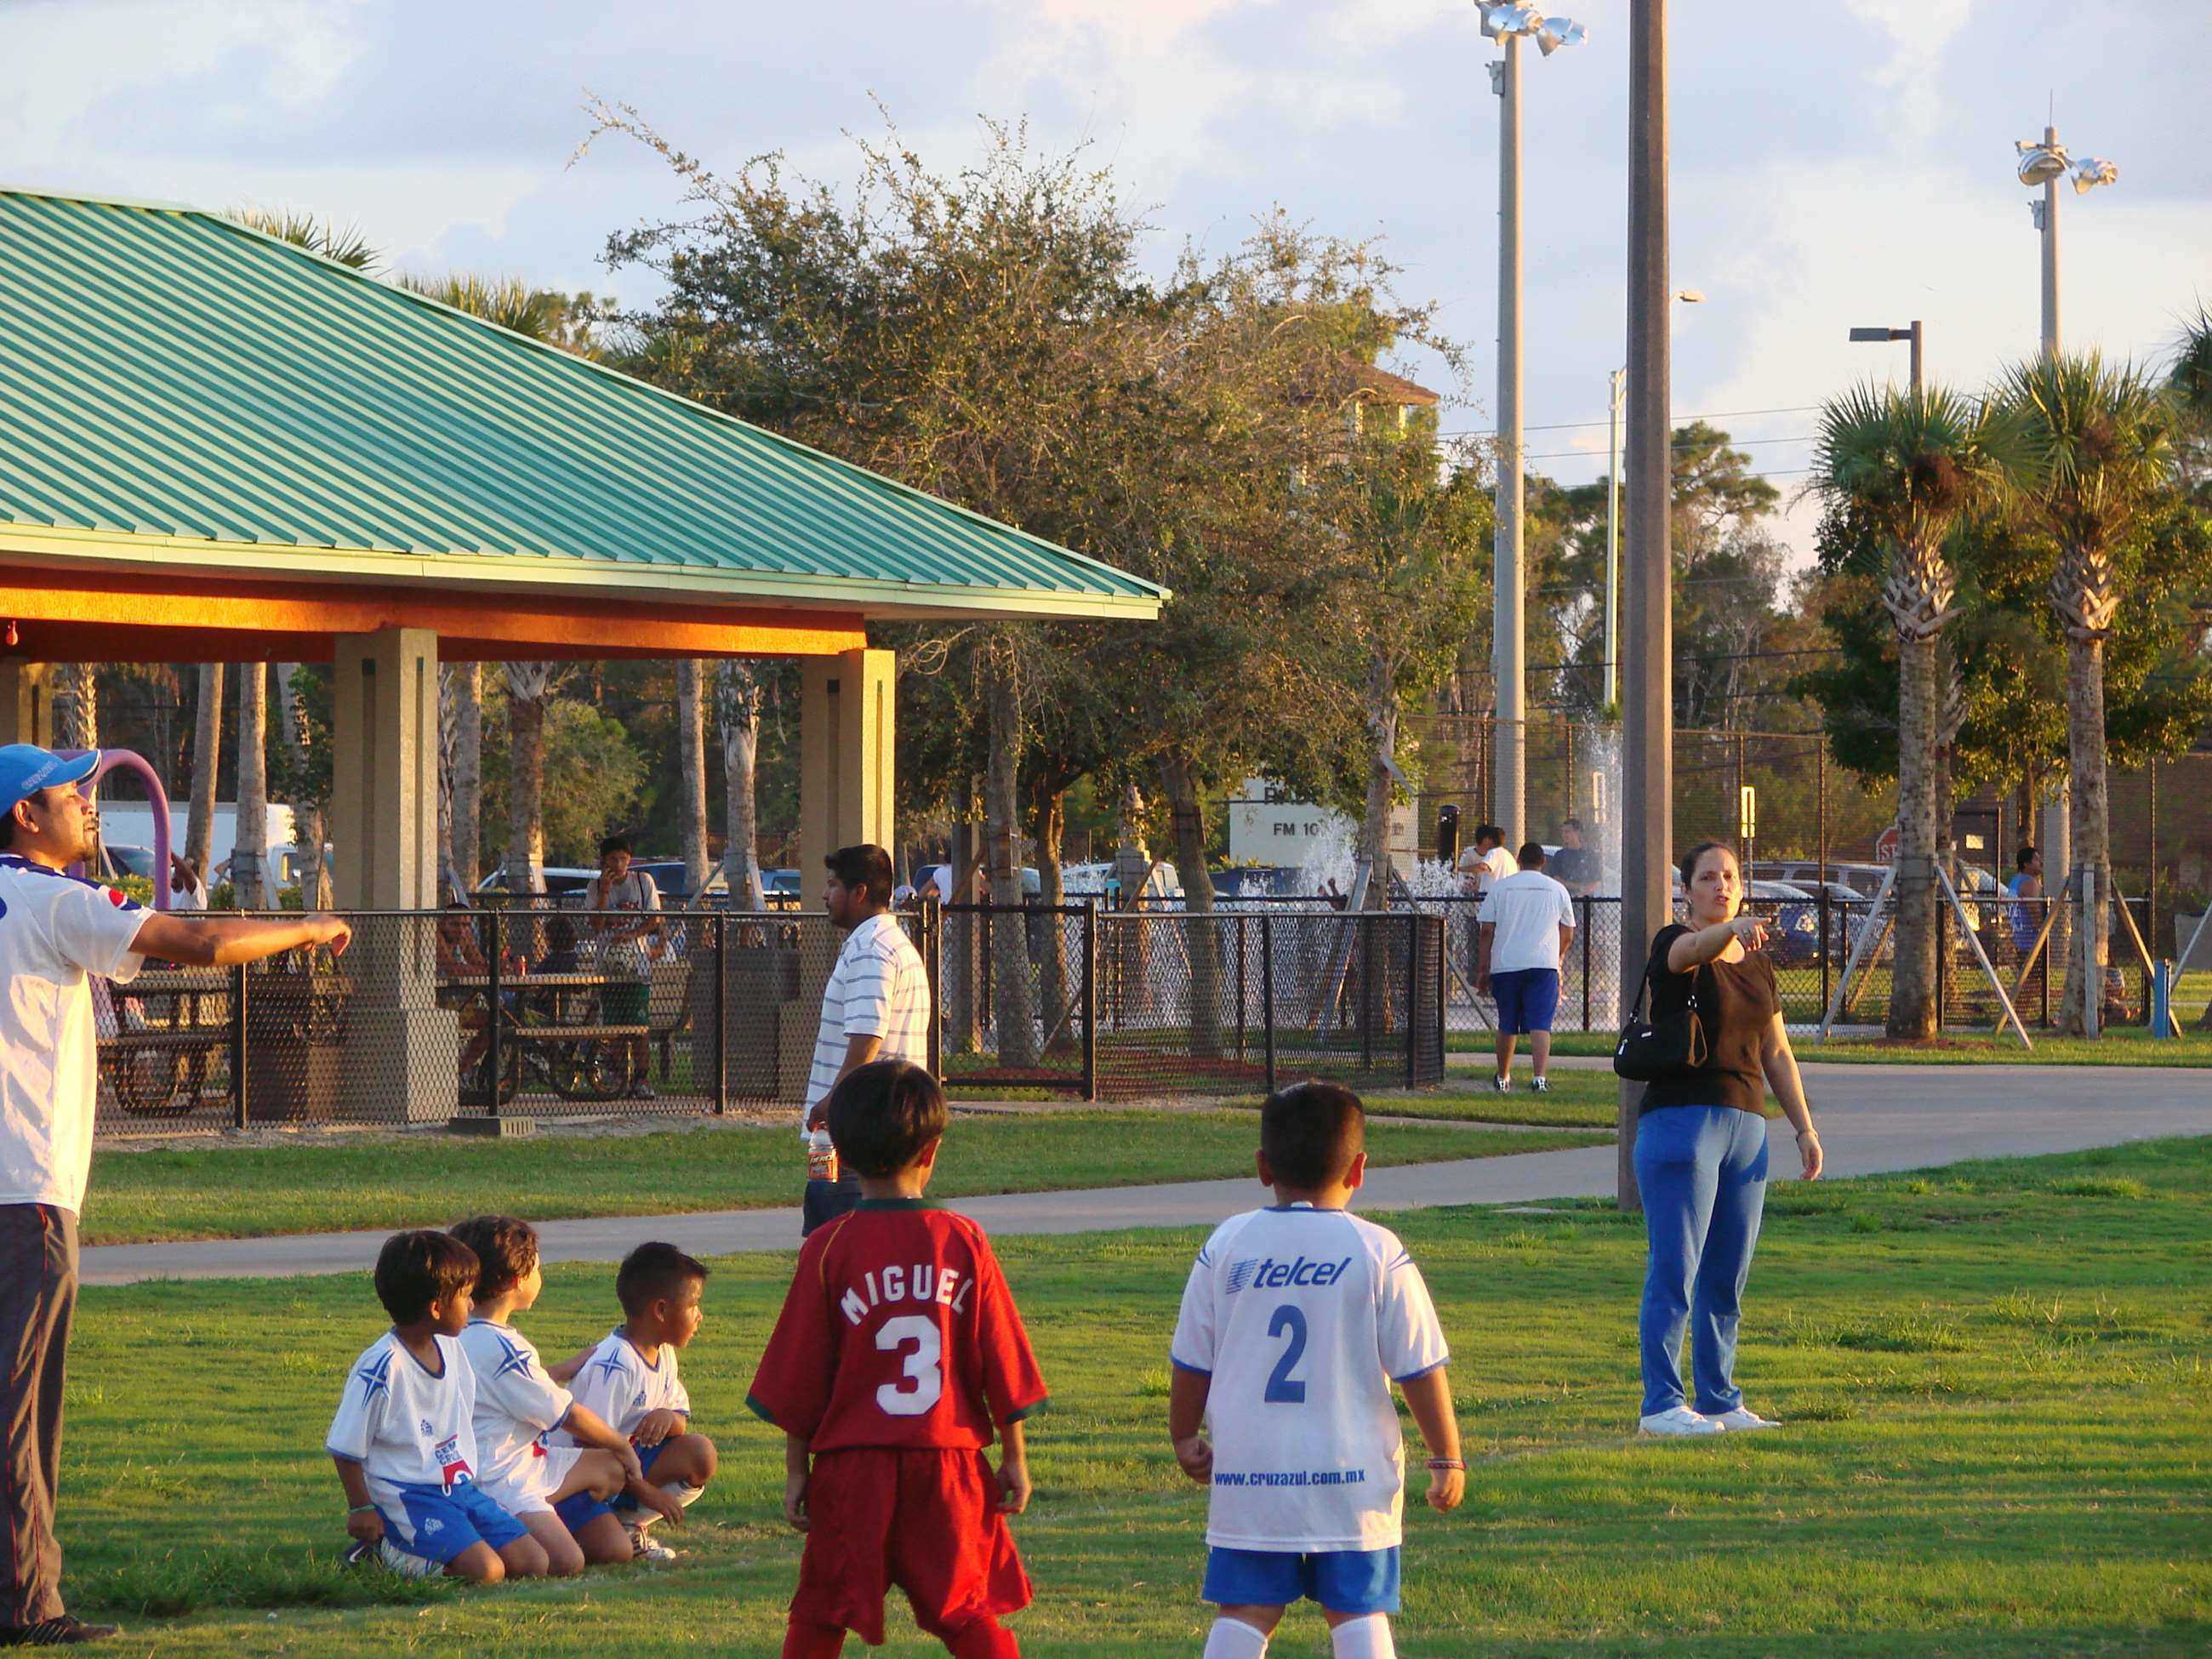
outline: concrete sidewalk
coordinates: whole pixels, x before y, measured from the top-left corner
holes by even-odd
[[[2212,1071],[2122,1067],[2001,1066],[1883,1066],[1828,1064],[1803,1068],[1833,1177],[1937,1166],[1978,1158],[2045,1154],[2168,1135],[2212,1134]],[[956,1206],[1000,1235],[1070,1234],[1091,1231],[1205,1225],[1261,1200],[1261,1190],[1249,1178],[959,1199]],[[1371,1172],[1359,1206],[1370,1212],[1466,1204],[1518,1204],[1614,1191],[1615,1151],[1609,1146],[1390,1168]],[[368,1271],[386,1233],[375,1231],[92,1248],[82,1252],[82,1282],[114,1285],[150,1279],[283,1276]],[[613,1261],[644,1238],[665,1239],[697,1255],[796,1249],[799,1216],[796,1207],[544,1222],[539,1226],[545,1260]],[[1777,1178],[1796,1174],[1795,1153],[1785,1132],[1772,1145]]]

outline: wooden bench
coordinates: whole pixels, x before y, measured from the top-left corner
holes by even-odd
[[[199,1110],[213,1058],[228,1052],[228,1035],[223,1028],[126,1030],[99,1041],[97,1064],[125,1113],[137,1116],[171,1119]],[[155,1062],[167,1055],[166,1066]]]

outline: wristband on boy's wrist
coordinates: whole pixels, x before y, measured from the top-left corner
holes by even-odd
[[[350,1507],[347,1512],[349,1516],[376,1511],[378,1506],[372,1502]]]
[[[1466,1466],[1463,1461],[1459,1459],[1435,1458],[1427,1461],[1426,1467],[1430,1471],[1465,1471]]]

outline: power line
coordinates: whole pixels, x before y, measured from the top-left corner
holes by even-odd
[[[1806,443],[1818,441],[1814,434],[1734,441],[1727,447],[1730,448],[1760,445]],[[1595,451],[1571,451],[1568,452],[1547,452],[1523,456],[1524,461],[1571,457],[1596,458]],[[1705,448],[1705,445],[1695,443],[1677,443],[1669,446],[1671,451],[1678,453]]]
[[[1682,425],[1694,422],[1815,411],[1825,405],[1815,404],[1731,411],[1722,411],[1708,414],[1672,416],[1670,425]],[[1605,427],[1610,424],[1609,417],[1600,417],[1595,420],[1524,426],[1523,431],[1568,430]],[[1495,436],[1497,428],[1471,428],[1439,434],[1444,436]]]

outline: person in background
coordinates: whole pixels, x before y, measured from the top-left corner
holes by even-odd
[[[591,927],[599,941],[601,965],[611,975],[623,977],[605,986],[601,993],[602,1014],[609,1024],[643,1027],[648,1024],[651,992],[651,963],[657,955],[662,930],[660,892],[650,873],[633,867],[632,850],[626,837],[611,835],[599,847],[600,870],[586,893]],[[631,1098],[649,1101],[658,1097],[647,1081],[650,1040],[641,1031],[623,1040],[627,1050]]]
[[[173,912],[201,912],[208,908],[209,890],[204,878],[193,861],[173,851],[170,857],[170,902],[167,908]]]
[[[1540,844],[1531,842],[1521,848],[1518,871],[1492,886],[1478,910],[1477,994],[1494,994],[1498,1011],[1494,1091],[1510,1091],[1511,1061],[1517,1035],[1528,1035],[1534,1069],[1533,1091],[1547,1093],[1552,1026],[1559,995],[1559,968],[1574,935],[1575,910],[1565,887],[1545,872],[1547,859]]]
[[[846,934],[825,988],[800,1127],[809,1146],[810,1175],[804,1201],[802,1235],[852,1208],[860,1198],[857,1177],[841,1169],[826,1128],[826,1103],[834,1088],[847,1074],[876,1060],[899,1059],[926,1066],[932,1003],[926,968],[920,953],[888,906],[896,873],[888,852],[864,843],[838,849],[825,859],[824,907],[833,925]]]
[[[1460,872],[1472,883],[1470,890],[1477,898],[1486,895],[1492,884],[1513,874],[1518,866],[1504,846],[1505,832],[1496,824],[1484,823],[1475,829],[1471,847],[1461,855]]]
[[[1563,821],[1560,831],[1561,845],[1549,858],[1545,872],[1566,890],[1571,897],[1580,899],[1595,894],[1602,874],[1597,853],[1585,845],[1583,826],[1578,817],[1570,817]]]
[[[65,1360],[78,1284],[77,1220],[88,1179],[98,1081],[94,979],[131,980],[149,956],[188,967],[234,966],[309,945],[345,949],[351,929],[333,915],[303,915],[275,920],[182,918],[143,908],[119,891],[65,873],[70,865],[92,859],[97,845],[98,812],[76,787],[97,769],[98,750],[65,759],[34,744],[0,746],[0,981],[9,993],[0,999],[0,1646],[76,1644],[114,1635],[112,1627],[87,1624],[65,1613],[60,1592],[61,1554],[53,1524],[58,1480]]]
[[[2022,846],[2017,853],[2015,874],[2007,881],[2006,892],[2015,900],[2031,901],[2044,898],[2043,861],[2039,850],[2032,846]],[[2034,945],[2041,929],[2042,913],[2047,908],[2041,903],[2017,902],[2008,906],[2011,937],[2015,953],[2023,961]]]

